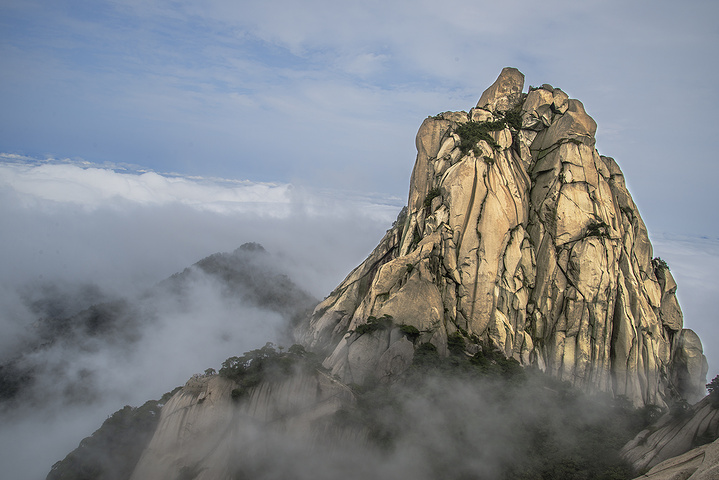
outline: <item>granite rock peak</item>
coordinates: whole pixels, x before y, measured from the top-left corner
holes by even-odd
[[[626,186],[623,173],[613,158],[600,155],[595,147],[596,124],[579,101],[546,84],[523,93],[524,75],[515,68],[505,68],[470,111],[446,112],[425,119],[416,136],[417,159],[411,176],[407,208],[365,261],[351,272],[296,330],[296,338],[308,348],[326,355],[323,365],[344,382],[360,384],[369,380],[387,381],[407,368],[419,343],[428,342],[447,353],[448,338],[460,338],[468,355],[491,347],[527,366],[531,365],[586,390],[626,396],[636,406],[650,404],[665,406],[678,397],[693,402],[703,397],[707,365],[698,335],[683,326],[683,316],[675,294],[677,286],[666,263],[654,258],[648,232]],[[390,319],[394,328],[376,329],[366,327],[381,318]],[[412,341],[400,331],[411,326],[419,333]]]

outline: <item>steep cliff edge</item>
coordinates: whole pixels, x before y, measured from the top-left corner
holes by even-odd
[[[496,349],[526,365],[532,365],[588,391],[603,391],[628,397],[634,405],[668,405],[675,397],[697,402],[703,395],[707,367],[700,340],[693,331],[683,328],[683,316],[675,295],[677,286],[666,264],[654,256],[646,228],[627,189],[620,168],[612,158],[600,155],[595,148],[596,124],[580,102],[547,84],[523,94],[524,75],[514,68],[506,68],[470,112],[447,112],[425,119],[416,136],[417,157],[410,183],[408,208],[376,248],[315,310],[308,322],[299,326],[295,337],[309,348],[327,354],[323,365],[348,384],[397,376],[411,363],[416,345],[429,341],[445,354],[449,342],[461,342],[468,355],[486,347]],[[417,331],[411,342],[401,331]]]

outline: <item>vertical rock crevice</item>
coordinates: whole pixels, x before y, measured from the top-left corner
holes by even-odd
[[[379,358],[404,336],[395,333],[401,325],[412,325],[422,332],[416,344],[430,342],[446,353],[447,336],[459,331],[469,353],[492,347],[526,365],[533,365],[585,389],[624,395],[636,405],[667,405],[675,396],[696,402],[705,382],[706,364],[697,335],[683,328],[683,318],[675,296],[676,284],[667,269],[653,267],[648,232],[625,185],[622,172],[612,157],[600,156],[594,146],[597,125],[578,100],[570,99],[562,90],[546,85],[522,93],[525,77],[516,69],[506,67],[469,112],[445,112],[423,121],[416,138],[417,157],[410,181],[407,217],[392,228],[367,260],[348,276],[297,331],[297,340],[326,354],[325,365],[343,381],[382,380]],[[393,324],[381,347],[347,332],[380,315],[391,315]],[[411,363],[412,349],[401,349],[402,365]],[[353,355],[342,354],[352,345]]]

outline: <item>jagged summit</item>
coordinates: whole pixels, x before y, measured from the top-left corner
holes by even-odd
[[[361,383],[373,379],[386,379],[402,372],[410,364],[417,344],[430,342],[446,353],[448,338],[460,337],[469,355],[483,348],[495,348],[526,365],[532,365],[583,388],[627,396],[636,405],[665,405],[678,396],[694,401],[702,397],[707,367],[698,335],[683,327],[683,317],[675,295],[677,286],[666,264],[653,257],[645,225],[625,185],[623,174],[613,158],[599,155],[594,146],[597,125],[578,100],[547,84],[523,94],[524,75],[515,68],[505,68],[469,112],[447,112],[425,119],[416,135],[417,159],[411,176],[407,212],[387,233],[375,250],[316,308],[311,319],[297,330],[297,338],[309,347],[327,353],[324,365],[345,382]],[[388,314],[396,329],[357,329]],[[421,333],[414,343],[397,331],[403,325],[414,327]]]
[[[497,79],[488,89],[484,91],[477,103],[476,107],[492,111],[506,111],[516,104],[520,101],[525,79],[524,75],[517,69],[513,67],[505,67],[502,71]]]

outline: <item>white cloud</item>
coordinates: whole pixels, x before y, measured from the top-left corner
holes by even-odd
[[[119,172],[109,168],[90,167],[80,162],[67,163],[37,162],[33,164],[22,163],[28,158],[16,155],[0,154],[8,163],[0,163],[0,188],[13,193],[26,202],[47,202],[80,206],[89,212],[103,208],[125,209],[131,206],[161,206],[182,205],[198,210],[222,214],[243,213],[282,218],[295,214],[300,210],[319,216],[333,215],[346,206],[353,203],[355,207],[367,207],[364,213],[386,221],[391,219],[400,201],[394,197],[390,199],[349,197],[345,194],[328,190],[321,193],[280,183],[264,183],[225,179],[163,175],[151,171],[139,172]]]

